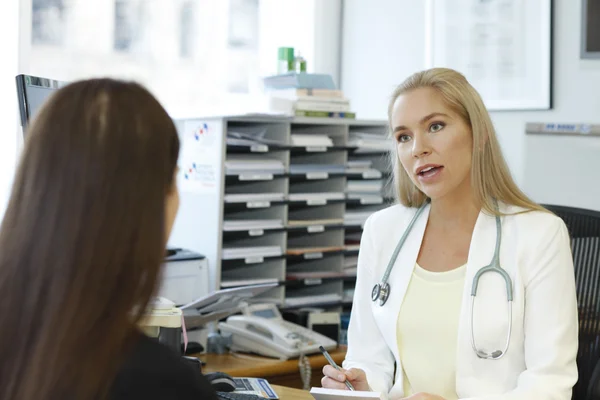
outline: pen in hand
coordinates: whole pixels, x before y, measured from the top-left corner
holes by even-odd
[[[319,346],[319,348],[322,353],[329,363],[329,364],[339,371],[340,369],[339,367],[331,357],[329,353],[327,352],[323,346]],[[349,382],[347,378],[346,377],[345,382],[344,382],[348,389],[353,391],[355,390],[351,383]]]

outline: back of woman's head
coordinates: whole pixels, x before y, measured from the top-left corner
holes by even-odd
[[[0,326],[0,398],[32,399],[93,397],[107,388],[119,365],[119,361],[134,335],[136,323],[155,290],[166,243],[165,226],[165,199],[172,188],[179,148],[177,132],[167,113],[149,92],[137,84],[105,79],[97,79],[73,83],[57,91],[44,106],[26,132],[24,149],[0,232]]]
[[[502,153],[491,118],[480,95],[461,73],[447,68],[433,68],[412,74],[393,91],[388,108],[388,121],[392,130],[392,115],[395,102],[399,96],[421,88],[431,88],[437,91],[447,106],[459,116],[471,130],[473,147],[472,152],[471,181],[475,201],[488,213],[496,214],[493,199],[530,210],[543,210],[540,206],[528,199],[517,186],[512,178]],[[400,163],[395,148],[390,155],[394,172],[395,189],[400,203],[406,206],[413,207],[422,205],[426,198],[425,194],[416,187]]]

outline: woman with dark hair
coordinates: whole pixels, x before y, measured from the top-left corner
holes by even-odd
[[[27,131],[24,149],[0,232],[0,399],[133,399],[216,399],[216,395],[207,380],[172,351],[140,333],[136,326],[157,287],[166,244],[180,202],[175,179],[180,141],[172,120],[153,96],[138,84],[105,79],[74,82],[57,91],[42,108]]]

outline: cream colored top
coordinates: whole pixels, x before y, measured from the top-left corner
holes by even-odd
[[[466,269],[466,265],[447,272],[433,272],[423,269],[417,264],[412,275],[397,321],[397,338],[399,354],[403,370],[405,397],[421,391],[441,396],[447,400],[454,400],[458,398],[456,392],[456,355],[458,327]]]

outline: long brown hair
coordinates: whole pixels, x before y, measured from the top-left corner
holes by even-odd
[[[433,88],[439,92],[448,106],[456,112],[471,129],[473,140],[471,179],[475,200],[488,214],[503,214],[495,210],[493,198],[508,204],[523,208],[527,211],[535,210],[546,211],[542,206],[534,202],[525,195],[514,182],[502,153],[491,118],[480,95],[461,73],[447,68],[433,68],[412,74],[393,91],[388,108],[388,119],[391,137],[392,124],[391,120],[393,105],[400,95],[419,88]],[[400,203],[409,207],[420,207],[426,200],[426,195],[415,186],[400,163],[395,146],[389,154],[394,173],[395,189]]]
[[[24,148],[0,232],[0,399],[99,398],[105,396],[126,352],[136,335],[136,325],[155,290],[164,254],[165,238],[165,199],[172,188],[179,148],[179,139],[173,122],[157,100],[145,89],[138,84],[107,79],[96,79],[72,83],[56,92],[43,107],[26,132]]]

